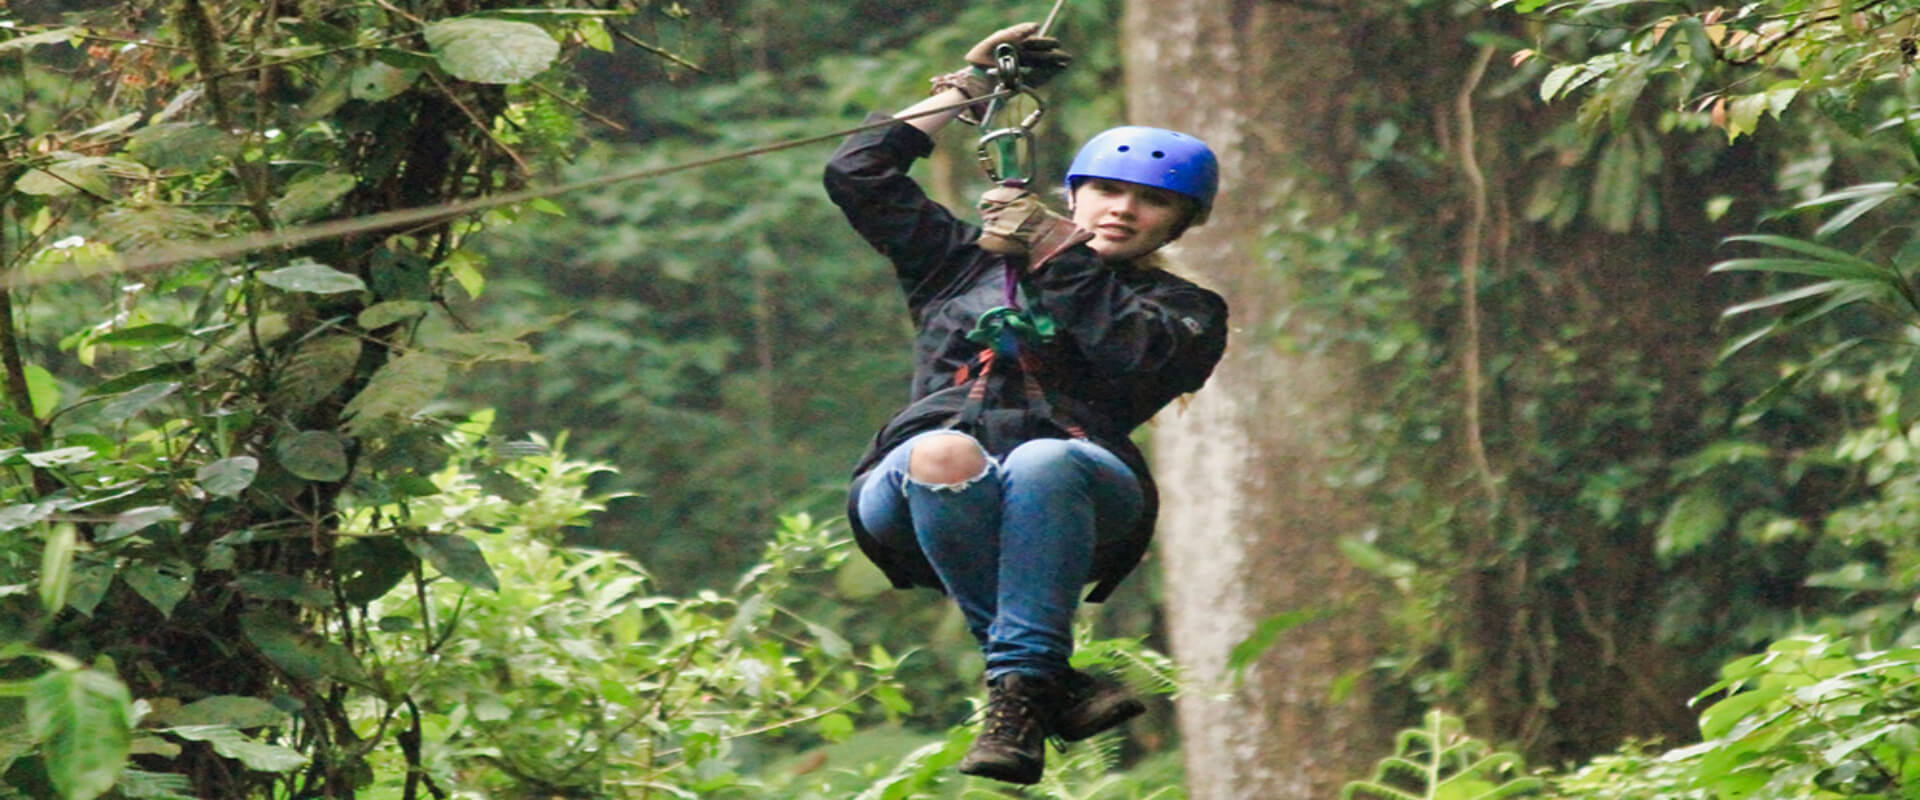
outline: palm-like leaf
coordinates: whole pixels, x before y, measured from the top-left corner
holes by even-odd
[[[1730,307],[1723,312],[1724,318],[1782,306],[1790,307],[1782,316],[1765,326],[1739,338],[1719,354],[1723,360],[1757,341],[1824,317],[1842,308],[1865,302],[1909,324],[1920,325],[1920,295],[1899,269],[1824,245],[1790,237],[1774,235],[1730,236],[1728,242],[1746,242],[1793,251],[1798,257],[1760,257],[1725,260],[1710,267],[1711,272],[1748,271],[1807,276],[1823,280],[1776,293]]]

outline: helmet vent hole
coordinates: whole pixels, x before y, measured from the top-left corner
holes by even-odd
[[[1164,152],[1155,150],[1151,153],[1152,157],[1157,159],[1164,158],[1165,156]]]
[[[1121,145],[1117,148],[1119,152],[1127,152],[1131,150],[1130,145]]]

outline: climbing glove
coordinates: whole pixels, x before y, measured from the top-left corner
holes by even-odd
[[[1001,44],[1013,44],[1017,49],[1021,74],[1019,83],[1030,88],[1039,87],[1064,70],[1072,62],[1072,55],[1061,49],[1058,40],[1033,35],[1039,30],[1039,23],[1027,22],[998,30],[973,46],[965,55],[968,67],[953,73],[935,76],[932,81],[935,92],[949,88],[959,88],[968,98],[977,98],[992,92],[998,87],[998,81],[988,72],[996,68],[995,49]]]
[[[1035,35],[1040,27],[1038,23],[1027,22],[1004,28],[991,34],[972,47],[965,55],[965,59],[971,66],[984,70],[996,67],[995,51],[999,44],[1008,43],[1015,45],[1021,70],[1020,83],[1031,88],[1040,87],[1064,70],[1072,62],[1072,56],[1060,47],[1059,42],[1053,38]]]
[[[1056,214],[1044,206],[1037,197],[1023,187],[1003,184],[987,191],[980,199],[978,207],[982,214],[983,228],[978,244],[982,249],[992,253],[1013,256],[1029,256],[1035,269],[1059,251],[1091,238],[1091,234],[1076,227],[1071,221]]]

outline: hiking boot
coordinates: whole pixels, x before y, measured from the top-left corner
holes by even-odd
[[[1051,727],[1052,734],[1067,742],[1080,741],[1117,726],[1144,712],[1144,703],[1133,695],[1123,684],[1105,677],[1098,677],[1076,670],[1070,670],[1059,679],[1060,689],[1059,707]]]
[[[990,683],[983,727],[957,768],[962,773],[1022,785],[1038,783],[1044,768],[1044,750],[1048,719],[1057,703],[1057,686],[1050,680],[1020,673],[1008,673]]]

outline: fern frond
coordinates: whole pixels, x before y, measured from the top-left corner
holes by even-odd
[[[1491,746],[1465,733],[1464,721],[1436,709],[1427,713],[1422,727],[1402,730],[1395,736],[1395,752],[1377,763],[1371,780],[1350,782],[1342,790],[1342,800],[1364,793],[1387,800],[1438,800],[1443,797],[1470,800],[1498,800],[1540,790],[1544,783],[1532,777],[1504,778],[1524,770],[1524,761],[1517,755],[1506,752],[1491,752]]]

